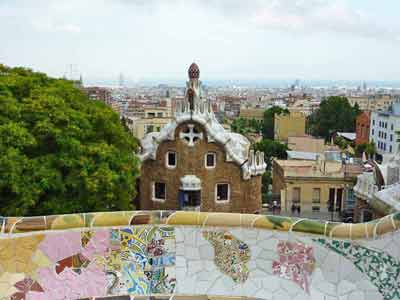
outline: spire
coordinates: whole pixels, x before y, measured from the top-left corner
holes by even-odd
[[[195,79],[199,79],[200,76],[200,72],[199,68],[197,64],[193,62],[190,66],[188,70],[188,75],[190,80]]]

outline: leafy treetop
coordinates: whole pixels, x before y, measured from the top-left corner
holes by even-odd
[[[134,153],[137,147],[137,142],[121,124],[119,116],[103,103],[91,100],[70,81],[51,78],[42,73],[38,73],[24,68],[11,68],[0,64],[0,215],[37,215],[132,209],[132,199],[135,195],[135,181],[139,172],[138,161]]]
[[[320,108],[310,115],[308,122],[309,131],[315,136],[324,137],[326,141],[329,140],[332,134],[337,131],[344,132],[355,132],[355,121],[357,116],[360,112],[358,105],[351,106],[346,97],[336,96],[331,96],[320,103]]]

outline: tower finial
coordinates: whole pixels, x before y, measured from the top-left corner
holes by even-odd
[[[197,64],[193,62],[190,66],[188,70],[188,73],[189,79],[199,79],[200,75],[200,71],[198,66]]]

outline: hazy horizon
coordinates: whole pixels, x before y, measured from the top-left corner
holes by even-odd
[[[0,33],[4,42],[0,48],[0,63],[12,66],[25,66],[58,77],[65,75],[77,78],[81,74],[89,81],[117,79],[120,72],[133,81],[162,79],[185,80],[187,68],[195,60],[200,66],[202,80],[290,80],[298,78],[303,80],[390,81],[399,81],[400,21],[397,16],[400,6],[399,0],[374,1],[370,0],[263,0],[244,1],[238,0],[97,0],[78,1],[36,0],[0,0]]]

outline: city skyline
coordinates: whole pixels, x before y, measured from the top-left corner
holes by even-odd
[[[393,0],[388,0],[381,4],[374,1],[319,0],[301,1],[253,1],[249,3],[241,1],[195,1],[172,0],[167,2],[158,0],[144,1],[135,0],[69,1],[40,0],[34,2],[26,0],[18,1],[2,0],[0,4],[0,34],[6,42],[0,49],[0,64],[26,66],[59,77],[70,72],[69,64],[75,65],[75,72],[90,80],[116,78],[121,71],[129,80],[181,79],[185,77],[182,67],[194,61],[200,64],[203,72],[209,80],[227,79],[260,80],[289,80],[297,78],[305,80],[361,80],[397,81],[400,63],[397,57],[400,47],[400,22],[395,18],[400,4]]]

